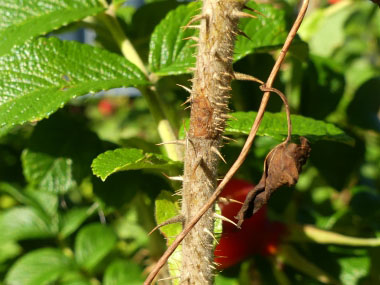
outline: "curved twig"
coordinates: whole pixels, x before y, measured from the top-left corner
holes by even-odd
[[[270,92],[266,91],[263,96],[259,110],[248,137],[240,154],[223,179],[211,197],[198,213],[186,226],[164,253],[146,279],[143,285],[148,285],[150,284],[171,255],[182,241],[188,233],[201,218],[203,215],[215,202],[225,186],[230,180],[243,163],[251,147],[262,119],[270,96]],[[304,0],[298,15],[286,40],[278,58],[265,85],[267,88],[271,88],[277,74],[288,50],[301,24],[307,9],[310,0]]]

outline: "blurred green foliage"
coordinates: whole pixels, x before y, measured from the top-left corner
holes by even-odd
[[[9,285],[76,284],[107,285],[142,284],[144,277],[144,270],[153,264],[165,249],[165,241],[160,233],[147,234],[156,224],[156,219],[161,222],[178,207],[178,196],[171,196],[180,186],[170,182],[159,172],[164,170],[171,175],[181,175],[181,165],[160,154],[159,136],[147,102],[142,96],[130,97],[126,88],[120,96],[111,90],[100,96],[85,96],[69,101],[61,110],[47,109],[43,116],[54,114],[38,123],[29,118],[27,124],[9,127],[17,118],[0,117],[9,121],[0,122],[0,252],[0,284]],[[321,229],[361,238],[380,238],[380,8],[366,0],[327,1],[312,2],[295,44],[288,56],[275,86],[286,91],[293,113],[334,124],[354,140],[353,144],[317,139],[312,142],[312,153],[296,188],[277,191],[269,205],[270,217],[286,224],[311,224]],[[255,256],[217,275],[215,284],[320,284],[324,282],[315,275],[315,268],[343,285],[380,284],[380,247],[353,247],[289,241],[283,255],[269,257]],[[185,84],[190,77],[184,69],[194,61],[185,56],[177,58],[174,53],[167,56],[177,64],[183,62],[183,66],[173,68],[159,57],[167,47],[151,41],[151,34],[169,37],[163,44],[170,44],[173,35],[166,34],[166,22],[188,12],[182,2],[169,1],[150,1],[138,8],[122,5],[123,1],[115,1],[116,15],[122,29],[133,44],[146,65],[165,77],[159,78],[155,86],[174,126],[179,129],[189,115],[181,106],[187,95],[176,83]],[[294,0],[284,0],[262,6],[254,3],[255,9],[281,19],[265,32],[269,37],[257,33],[256,38],[240,40],[235,70],[251,74],[265,80],[273,64],[278,48],[295,16],[297,4]],[[264,157],[284,134],[277,136],[264,133],[255,140],[254,149],[236,176],[254,183],[260,179]],[[231,108],[237,112],[256,111],[262,94],[254,84],[234,81]],[[55,30],[56,34],[66,31],[61,25],[104,11],[100,1],[67,1],[79,11],[84,4],[95,7],[91,13],[76,13],[66,20],[59,18],[59,22],[26,33],[16,44]],[[96,46],[119,55],[110,55],[114,60],[123,59],[116,43],[100,18],[94,17],[67,27],[73,29],[83,26],[96,32]],[[101,152],[120,160],[133,149],[144,151],[113,166],[100,163],[99,175],[104,179],[109,175],[104,183],[90,172],[93,161]],[[224,145],[223,153],[229,165],[235,160],[244,142],[244,131],[237,126],[237,131],[231,133],[236,141]],[[0,105],[11,101],[5,91],[7,74],[3,69],[0,73]],[[106,65],[96,76],[89,73],[87,79],[108,80],[112,73]],[[0,27],[0,34],[12,34],[8,28],[18,24],[16,16]],[[281,101],[273,95],[268,110],[278,112],[282,110]],[[26,79],[17,83],[23,92],[29,92],[36,86]],[[244,25],[248,32],[268,23],[268,19],[260,19],[258,23]],[[170,233],[178,233],[178,228],[167,227],[163,232],[170,241]],[[80,86],[78,96],[93,90],[92,86]],[[174,40],[171,52],[185,47],[183,43]],[[115,87],[115,80],[94,89]],[[85,65],[90,59],[83,55],[77,59]],[[164,20],[165,14],[179,6],[178,10]],[[55,20],[54,14],[45,19],[42,14],[39,21]],[[25,101],[29,107],[39,106],[37,102]],[[2,63],[10,58],[5,48]],[[74,77],[82,73],[72,65]],[[0,6],[1,15],[8,11],[6,6]],[[36,1],[30,1],[29,9],[33,10]],[[221,175],[227,171],[227,166],[221,166]],[[63,6],[51,13],[62,13]],[[23,101],[22,93],[13,95]],[[21,0],[14,5],[21,9]],[[69,59],[71,54],[62,54]],[[172,22],[178,27],[183,24]]]

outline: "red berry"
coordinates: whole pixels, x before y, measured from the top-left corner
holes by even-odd
[[[106,99],[102,99],[98,104],[98,109],[100,113],[104,116],[108,116],[113,114],[115,110],[114,106],[111,101]]]
[[[223,221],[223,230],[221,238],[215,250],[215,261],[219,264],[219,269],[223,269],[231,266],[254,254],[259,254],[265,256],[275,254],[279,243],[286,232],[286,228],[282,223],[269,221],[267,215],[267,209],[265,205],[253,216],[245,221],[240,230],[230,223]],[[223,197],[239,201],[243,203],[248,192],[255,186],[243,180],[232,179],[226,186],[221,195]],[[228,203],[219,203],[223,216],[236,222],[235,217],[242,205],[233,201]]]

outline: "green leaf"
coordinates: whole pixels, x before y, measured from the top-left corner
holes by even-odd
[[[124,284],[135,285],[139,285],[143,283],[144,279],[142,273],[142,268],[136,264],[130,261],[120,260],[116,260],[110,265],[106,269],[103,281],[103,285],[119,285]]]
[[[79,228],[79,227],[88,217],[92,215],[96,208],[95,207],[92,211],[90,208],[75,208],[77,209],[72,209],[63,214],[61,222],[60,230],[60,234],[63,238],[67,237],[72,233]]]
[[[168,14],[155,29],[151,37],[149,57],[149,65],[151,70],[159,75],[172,75],[176,74],[189,73],[189,68],[195,66],[195,58],[193,55],[195,51],[195,48],[189,47],[194,44],[194,40],[182,40],[187,37],[192,36],[197,32],[191,29],[184,30],[183,28],[190,21],[192,17],[196,15],[200,7],[200,3],[191,3],[187,5],[182,5],[170,12]]]
[[[293,130],[292,135],[297,137],[302,136],[307,137],[312,142],[321,140],[334,141],[350,144],[353,144],[353,139],[343,131],[332,124],[298,115],[291,115],[292,125]],[[256,135],[263,136],[269,136],[280,140],[286,138],[287,134],[287,122],[285,113],[274,113],[266,112]],[[228,121],[228,125],[226,129],[226,134],[249,134],[251,128],[257,114],[256,112],[236,112],[231,114],[236,120],[232,119]]]
[[[359,280],[368,275],[370,269],[371,263],[369,256],[359,256],[357,257],[350,257],[340,258],[338,261],[341,267],[340,278],[343,284],[348,285],[354,285],[358,284]]]
[[[29,121],[36,121],[47,117],[74,97],[86,94],[117,87],[143,85],[148,83],[142,72],[135,66],[124,58],[95,47],[74,42],[66,42],[53,38],[41,38],[14,49],[11,54],[0,57],[0,64],[3,68],[0,72],[0,128],[7,129],[11,126]]]
[[[101,12],[106,9],[100,0],[30,0],[26,1],[20,0],[3,0],[0,6],[0,16],[1,20],[0,27],[0,56],[10,51],[13,46],[22,44],[28,40],[34,37],[45,34],[67,24]]]
[[[152,35],[150,45],[149,61],[150,69],[157,74],[162,76],[189,73],[189,68],[195,67],[195,57],[193,56],[196,51],[195,47],[191,47],[195,42],[192,40],[184,40],[184,38],[197,35],[198,31],[195,29],[183,29],[193,16],[199,13],[200,3],[191,3],[187,5],[181,5],[176,9],[168,13],[164,20],[156,27]],[[248,5],[262,13],[266,16],[258,16],[258,19],[241,19],[240,27],[251,39],[238,36],[235,47],[234,59],[238,60],[251,53],[267,51],[280,48],[285,40],[287,35],[285,12],[270,5],[264,4],[255,4],[253,3]]]
[[[27,180],[33,187],[47,192],[56,193],[65,193],[73,187],[80,184],[83,178],[90,174],[90,165],[92,160],[101,150],[101,143],[95,134],[88,130],[87,126],[81,121],[58,112],[48,120],[41,122],[34,130],[28,144],[28,148],[23,151],[22,156],[22,162],[24,174]]]
[[[155,216],[158,225],[180,214],[180,208],[177,200],[173,197],[173,193],[166,191],[161,191],[157,198],[155,200]],[[174,252],[171,256],[168,261],[170,275],[174,277],[180,274],[182,256],[181,258],[181,246],[179,246]],[[177,235],[181,232],[182,228],[181,223],[175,223],[164,226],[160,228],[161,233],[166,237],[168,246],[172,243]]]
[[[292,125],[292,133],[293,137],[305,136],[312,142],[320,141],[320,140],[340,142],[352,145],[354,142],[353,138],[349,136],[343,131],[332,124],[298,115],[291,115]],[[264,116],[257,133],[258,136],[265,136],[272,137],[279,140],[284,140],[287,136],[287,122],[285,113],[275,113],[265,112]],[[231,135],[242,135],[240,134],[248,135],[251,129],[253,123],[258,112],[251,112],[240,112],[230,113],[234,117],[227,121],[227,125],[225,133]],[[184,129],[181,127],[179,137],[184,137]],[[189,121],[187,120],[185,126],[189,127]]]
[[[9,242],[0,242],[0,264],[7,260],[15,257],[21,253],[22,252],[22,248],[16,242],[12,241],[7,241]]]
[[[165,191],[161,191],[155,201],[155,213],[157,224],[162,223],[175,216],[179,215],[179,207],[178,203],[171,192]],[[160,230],[168,240],[169,244],[181,231],[181,223],[174,223],[176,224],[171,224],[161,227]]]
[[[303,76],[302,80],[301,93],[300,111],[302,115],[311,117],[317,119],[323,119],[328,115],[335,110],[343,95],[345,88],[345,78],[342,72],[337,68],[338,64],[329,58],[324,58],[316,56],[310,56],[307,69],[303,71]]]
[[[58,280],[60,281],[56,284],[63,285],[93,285],[93,283],[84,276],[82,275],[84,274],[78,271],[71,271],[66,273]]]
[[[309,43],[310,51],[314,54],[327,57],[331,56],[334,51],[335,50],[344,44],[345,36],[344,28],[348,19],[358,8],[363,3],[359,1],[360,2],[351,3],[346,1],[342,1],[331,6],[326,9],[320,10],[316,9],[313,14],[305,18],[305,22],[302,24],[299,32],[303,39]]]
[[[117,239],[116,235],[111,228],[100,224],[91,224],[81,229],[76,238],[75,245],[75,257],[78,264],[82,266],[88,270],[92,270],[114,247],[116,243]]]
[[[264,4],[257,4],[253,2],[250,2],[246,5],[262,13],[264,16],[253,14],[259,18],[255,19],[240,19],[239,27],[250,39],[240,36],[238,37],[235,45],[234,56],[235,61],[240,59],[249,54],[259,52],[266,52],[280,48],[285,41],[288,33],[287,30],[287,25],[285,17],[285,10],[283,9],[276,8],[272,5]]]
[[[61,276],[75,267],[74,262],[63,254],[60,250],[49,248],[45,248],[30,252],[19,259],[16,262],[11,268],[8,273],[5,280],[6,284],[39,285],[51,284]]]
[[[26,149],[22,154],[22,159],[24,171],[24,175],[29,182],[33,182],[41,189],[45,189],[48,191],[53,191],[59,193],[63,193],[75,185],[72,175],[72,165],[73,163],[71,159],[61,157],[55,158],[47,154],[41,153],[34,153]]]
[[[350,123],[354,124],[362,128],[367,129],[371,129],[380,132],[380,119],[378,114],[380,107],[380,97],[377,91],[380,87],[380,76],[378,76],[370,79],[360,86],[360,87],[356,92],[354,97],[347,109],[347,113]]]
[[[7,240],[19,240],[35,238],[44,238],[54,236],[55,232],[54,225],[51,225],[48,217],[44,215],[39,211],[35,209],[27,207],[15,207],[0,213],[0,241]]]
[[[142,150],[138,149],[130,148],[124,148],[122,149],[111,150],[99,155],[93,162],[91,166],[94,174],[99,177],[104,181],[108,176],[116,172],[121,171],[133,170],[142,169],[167,169],[178,168],[183,164],[171,160],[164,155],[149,153],[144,154]]]

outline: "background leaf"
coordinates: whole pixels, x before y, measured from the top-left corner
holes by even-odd
[[[92,215],[95,209],[95,207],[93,211],[89,208],[75,208],[68,211],[63,214],[60,226],[60,234],[63,238],[67,237],[77,229],[78,229],[81,224],[91,215]]]
[[[355,285],[359,283],[360,279],[364,277],[368,274],[370,267],[370,260],[368,256],[360,256],[358,257],[350,257],[340,258],[339,261],[338,261],[342,269],[342,271],[340,275],[340,279],[341,279],[344,285]]]
[[[95,134],[88,130],[84,122],[72,117],[58,113],[49,120],[44,121],[36,126],[29,141],[28,147],[23,151],[22,156],[23,171],[27,181],[37,188],[44,191],[55,193],[65,193],[73,187],[79,185],[84,177],[90,174],[90,165],[92,160],[102,149],[101,143]]]
[[[141,267],[131,261],[117,260],[110,264],[107,268],[105,272],[104,279],[103,278],[104,285],[118,285],[125,284],[134,285],[138,285],[143,284],[144,280]]]
[[[63,274],[75,268],[74,262],[63,254],[59,249],[45,248],[28,253],[17,261],[11,268],[6,277],[6,284],[40,285],[46,285],[58,279]]]
[[[78,264],[89,270],[91,270],[114,248],[117,239],[116,235],[113,230],[106,226],[99,224],[91,224],[81,229],[76,238],[75,245],[75,257]]]
[[[0,23],[0,38],[2,39],[0,43],[0,56],[10,51],[13,46],[22,44],[28,40],[39,35],[45,34],[67,24],[101,12],[106,9],[99,0],[31,0],[27,1],[19,0],[2,0],[0,7],[0,18],[2,19]]]
[[[30,42],[13,50],[11,54],[0,57],[0,66],[4,67],[0,72],[0,128],[8,128],[16,124],[21,124],[28,121],[36,121],[48,116],[73,98],[84,94],[117,87],[143,85],[148,83],[143,74],[139,69],[122,57],[94,47],[74,42],[64,42],[54,38],[42,38]]]
[[[48,217],[39,211],[35,209],[28,207],[14,207],[0,214],[0,241],[13,240],[19,240],[37,238],[44,238],[54,236],[55,232],[54,225],[51,224]]]
[[[170,169],[180,167],[181,163],[173,161],[163,155],[150,153],[146,153],[144,154],[142,150],[138,149],[128,148],[130,149],[125,148],[121,149],[111,150],[106,152],[100,155],[93,161],[92,166],[93,173],[104,181],[107,177],[113,173],[120,171],[134,170],[141,169]]]
[[[307,70],[302,71],[304,75],[301,88],[301,94],[300,111],[302,115],[322,120],[328,115],[335,110],[343,95],[345,88],[345,79],[343,73],[337,68],[338,64],[330,59],[316,56],[311,56],[309,60]]]
[[[248,2],[247,6],[256,10],[263,14],[264,16],[252,13],[250,13],[258,17],[257,19],[240,19],[239,27],[250,39],[240,36],[238,37],[235,45],[234,56],[235,61],[236,61],[251,53],[260,52],[266,52],[271,50],[280,48],[286,39],[287,33],[287,26],[284,9],[276,9],[273,5],[263,4],[257,4],[253,2]]]

